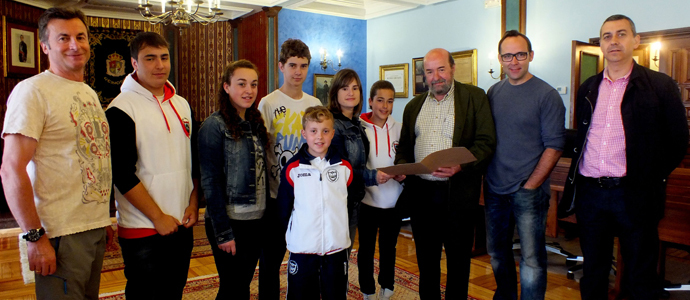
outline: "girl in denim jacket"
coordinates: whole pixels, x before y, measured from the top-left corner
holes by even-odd
[[[369,142],[359,118],[362,107],[362,101],[363,95],[361,82],[359,77],[353,69],[343,69],[336,73],[329,91],[329,98],[328,109],[334,114],[334,124],[335,134],[330,147],[339,150],[344,158],[351,163],[354,174],[351,191],[348,195],[348,204],[350,239],[354,241],[358,219],[359,205],[365,194],[365,186],[371,186],[384,183],[391,177],[385,173],[374,169],[368,169],[366,166],[369,148]],[[353,249],[351,245],[349,250]]]
[[[206,222],[206,231],[213,253],[219,276],[220,286],[216,299],[227,299],[234,297],[241,299],[249,299],[249,287],[259,258],[263,224],[261,220],[266,208],[267,182],[265,151],[268,140],[267,131],[260,113],[253,104],[257,96],[258,74],[256,66],[246,60],[240,60],[227,66],[224,70],[219,90],[218,104],[220,109],[208,117],[201,127],[199,133],[199,146],[201,177],[201,184],[207,203],[205,218]]]

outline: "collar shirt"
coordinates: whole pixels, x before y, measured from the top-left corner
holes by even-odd
[[[455,118],[454,83],[451,88],[441,101],[437,100],[430,91],[420,111],[414,128],[416,137],[414,153],[415,153],[415,162],[421,162],[426,156],[437,151],[447,149],[452,147]],[[420,174],[420,178],[431,181],[445,181],[449,178],[440,178],[427,174]]]
[[[625,133],[622,120],[621,105],[626,88],[628,84],[632,69],[624,76],[612,81],[608,75],[608,69],[604,71],[604,78],[599,87],[599,92],[588,133],[582,165],[579,172],[585,176],[594,178],[603,177],[622,177],[626,175],[626,154]]]
[[[330,164],[328,160],[324,157],[325,158],[318,157],[314,157],[314,158],[310,160],[311,165],[318,169],[319,173],[323,173],[326,168],[330,166]]]

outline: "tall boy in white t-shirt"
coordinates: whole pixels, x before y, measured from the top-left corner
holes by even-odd
[[[263,118],[271,140],[267,155],[270,197],[267,202],[267,206],[264,216],[265,231],[267,236],[265,240],[260,261],[259,284],[259,293],[263,299],[279,299],[280,287],[279,269],[286,250],[285,235],[281,228],[277,212],[276,198],[279,184],[280,174],[283,167],[294,155],[306,141],[301,134],[303,113],[308,107],[321,105],[320,100],[302,91],[302,85],[307,77],[311,56],[308,46],[299,39],[289,39],[282,44],[278,66],[284,78],[284,83],[280,88],[262,98],[258,106]]]

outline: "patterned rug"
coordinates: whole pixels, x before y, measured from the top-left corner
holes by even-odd
[[[214,274],[192,278],[188,280],[184,293],[183,300],[198,300],[215,299],[219,284],[218,275]],[[418,294],[419,284],[419,276],[397,267],[395,269],[395,293],[391,299],[415,300],[420,299]],[[358,281],[357,256],[357,252],[354,250],[350,259],[349,270],[349,283],[348,300],[360,300],[364,298],[360,291]],[[285,262],[281,267],[281,299],[285,299],[287,287],[287,267]],[[250,287],[252,300],[258,299],[258,269],[257,269]],[[100,300],[120,300],[125,299],[123,291],[118,292],[100,295]],[[379,261],[375,258],[375,273],[378,274],[379,270]],[[445,299],[445,286],[441,285],[441,291],[442,299]],[[468,300],[477,300],[476,298],[468,297]]]
[[[203,217],[193,226],[194,244],[191,257],[194,258],[212,255],[212,251],[205,233],[205,222],[202,214],[199,215]],[[116,270],[124,268],[124,265],[119,244],[116,238],[114,243],[106,248],[102,270],[102,272]]]

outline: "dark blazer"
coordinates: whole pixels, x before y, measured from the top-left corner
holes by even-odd
[[[663,217],[666,181],[669,174],[679,165],[687,151],[689,131],[684,108],[681,100],[678,85],[666,74],[653,71],[635,63],[621,104],[621,114],[625,133],[627,170],[625,195],[630,204],[626,208],[633,218],[657,221]],[[575,156],[571,165],[565,187],[564,194],[558,209],[558,217],[564,217],[574,213],[576,197],[575,192],[576,177],[583,155],[587,135],[598,96],[599,87],[603,77],[603,72],[589,78],[581,85],[577,97],[577,135],[573,150]]]
[[[450,208],[459,207],[467,207],[478,204],[480,193],[482,177],[495,150],[496,140],[494,124],[492,115],[487,97],[483,89],[455,81],[454,99],[455,107],[455,120],[452,147],[464,146],[476,157],[477,161],[462,165],[462,170],[450,178],[450,194],[459,200],[449,203]],[[428,92],[414,98],[406,105],[403,115],[401,134],[394,164],[411,163],[415,162],[414,152],[416,137],[414,130],[418,115],[427,96]],[[401,199],[407,197],[414,188],[414,182],[417,176],[409,176],[401,195]],[[413,207],[423,199],[413,199],[408,197],[406,201]]]

